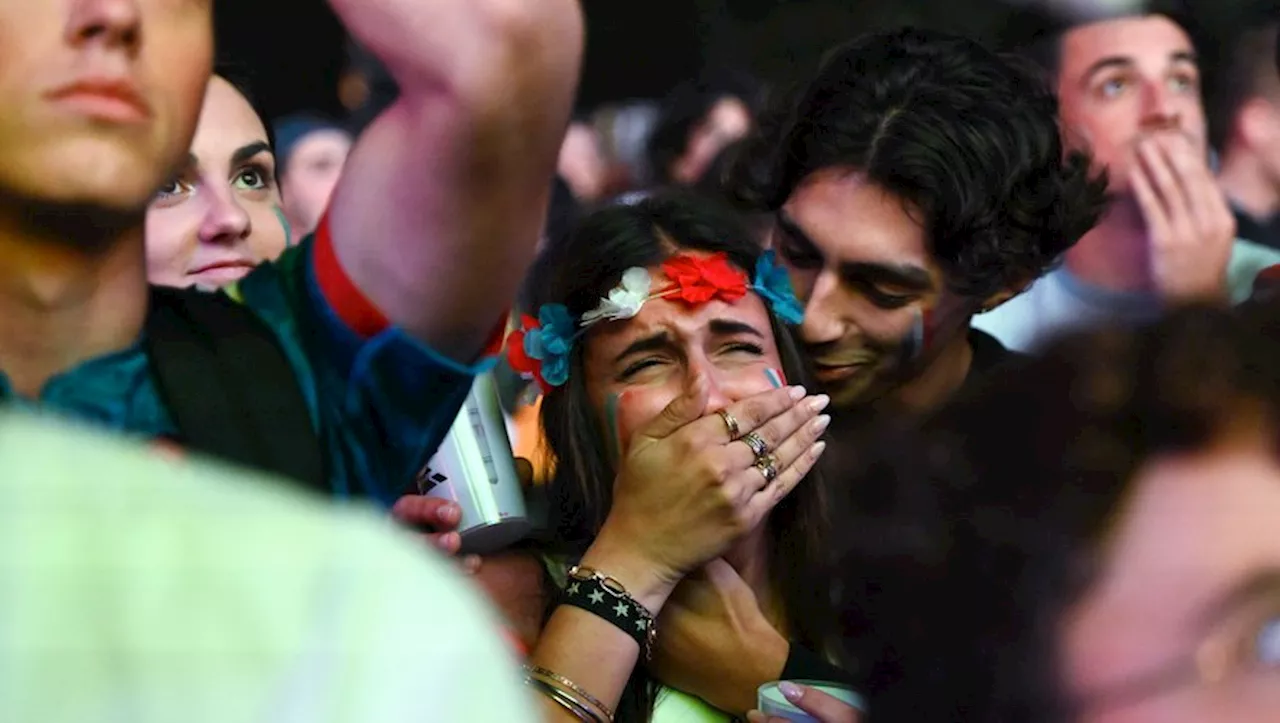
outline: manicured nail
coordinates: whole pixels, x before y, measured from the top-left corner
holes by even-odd
[[[813,453],[814,458],[820,457],[826,449],[827,445],[826,441],[819,441],[812,447]]]
[[[828,415],[821,415],[815,419],[812,426],[813,432],[816,434],[820,434],[826,430],[831,421],[831,417]]]
[[[796,386],[789,389],[789,394],[792,400],[798,401],[804,398],[808,394],[804,387]]]
[[[830,404],[830,396],[823,394],[821,394],[814,397],[809,403],[811,409],[815,412],[820,412]]]
[[[440,508],[440,516],[443,522],[455,524],[459,521],[462,513],[461,509],[456,503],[450,503]]]
[[[804,692],[798,685],[788,681],[781,681],[778,686],[779,690],[788,701],[792,703],[797,703],[803,698]]]

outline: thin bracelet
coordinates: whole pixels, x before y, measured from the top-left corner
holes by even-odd
[[[525,683],[556,703],[584,723],[608,723],[583,704],[561,690],[541,680],[530,677],[526,677]]]
[[[614,712],[606,705],[571,680],[552,671],[538,666],[530,665],[525,665],[524,668],[527,674],[536,677],[550,679],[544,682],[554,682],[566,687],[603,713],[607,723],[612,723],[615,716]]]

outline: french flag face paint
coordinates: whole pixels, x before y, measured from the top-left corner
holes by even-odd
[[[786,382],[784,376],[780,370],[770,368],[765,370],[765,374],[772,387],[776,389],[785,386]]]

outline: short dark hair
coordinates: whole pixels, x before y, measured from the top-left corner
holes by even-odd
[[[733,177],[735,196],[751,209],[777,211],[806,176],[828,167],[851,166],[918,209],[935,257],[946,271],[953,291],[981,298],[1037,279],[1096,222],[1105,202],[1105,178],[1091,178],[1086,154],[1066,151],[1060,138],[1057,100],[1040,75],[1024,63],[996,55],[973,41],[944,33],[910,29],[864,36],[832,52],[814,79],[801,89],[795,100],[776,108],[741,158]]]
[[[1136,9],[1079,11],[1073,12],[1048,6],[1043,3],[1032,3],[1030,7],[1018,7],[1011,10],[994,39],[994,46],[1001,51],[1017,54],[1038,66],[1051,80],[1055,80],[1060,69],[1062,42],[1065,35],[1077,27],[1110,20],[1155,15],[1166,17],[1187,32],[1198,49],[1207,44],[1204,29],[1195,21],[1187,0],[1153,0],[1141,3],[1141,7]]]
[[[1259,432],[1279,440],[1280,402],[1280,317],[1274,304],[1239,313],[1220,309],[1185,308],[1146,330],[1102,330],[1061,340],[1037,360],[1026,361],[959,397],[921,427],[898,427],[866,446],[864,474],[842,485],[833,509],[846,538],[838,546],[845,558],[836,585],[844,590],[845,637],[865,668],[869,708],[885,721],[964,720],[973,723],[1074,721],[1075,704],[1062,689],[1060,625],[1063,615],[1087,593],[1101,571],[1106,541],[1125,502],[1133,496],[1135,474],[1156,455],[1204,448],[1239,427],[1241,415],[1261,412]]]

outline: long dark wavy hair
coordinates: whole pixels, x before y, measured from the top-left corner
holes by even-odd
[[[763,250],[743,227],[737,216],[705,199],[670,190],[630,204],[607,207],[585,217],[542,267],[545,276],[538,284],[538,303],[563,303],[575,317],[594,307],[630,267],[655,267],[678,251],[724,252],[734,264],[752,274]],[[583,371],[583,343],[575,346],[568,381],[546,394],[541,411],[545,440],[555,464],[550,490],[556,553],[574,556],[582,554],[597,534],[611,506],[616,469],[607,435],[588,396]],[[828,569],[824,556],[827,521],[822,475],[814,470],[773,511],[767,522],[770,545],[768,569],[785,607],[790,638],[807,647],[822,650],[829,641],[830,599],[821,583]],[[637,666],[619,705],[617,720],[621,723],[648,721],[651,716],[658,686],[641,666]],[[788,382],[804,384],[809,375],[791,331],[769,310],[770,322]]]

